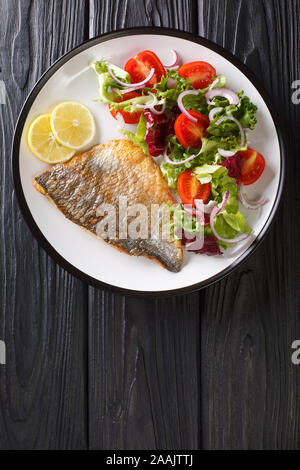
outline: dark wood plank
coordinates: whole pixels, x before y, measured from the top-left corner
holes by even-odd
[[[194,0],[138,0],[138,2],[133,0],[114,0],[113,2],[109,0],[90,0],[90,36],[94,37],[95,35],[124,28],[143,26],[157,26],[172,27],[192,32],[197,29],[197,25],[196,4]]]
[[[129,298],[89,288],[89,432],[91,449],[196,449],[199,444],[199,335],[198,294],[172,299],[161,300],[157,299],[145,300],[138,298]],[[110,1],[90,1],[90,35],[96,35],[107,31],[136,25],[154,25],[173,26],[190,31],[193,30],[194,2],[177,0],[145,1]]]
[[[295,0],[280,2],[273,0],[198,0],[199,33],[232,50],[260,76],[280,108],[289,131],[289,161],[286,190],[279,216],[270,234],[257,253],[229,278],[201,293],[170,300],[127,298],[89,288],[89,430],[86,426],[85,380],[86,288],[54,264],[36,244],[22,220],[12,190],[9,166],[9,152],[13,126],[25,96],[46,67],[62,53],[84,38],[85,3],[81,1],[54,1],[0,0],[1,20],[0,79],[5,81],[8,93],[6,106],[0,106],[2,143],[1,176],[1,213],[2,217],[0,263],[1,295],[0,338],[7,342],[7,366],[0,366],[0,448],[85,448],[89,439],[90,448],[146,448],[193,449],[199,446],[201,425],[203,432],[203,446],[210,449],[235,448],[299,448],[299,404],[297,398],[300,382],[300,370],[291,363],[291,343],[300,337],[299,313],[299,209],[298,160],[300,112],[291,101],[291,82],[299,78],[299,2]],[[173,26],[192,31],[196,30],[197,18],[194,1],[147,1],[138,3],[131,0],[98,1],[90,0],[90,35],[122,27],[147,24]],[[200,364],[202,385],[201,400],[202,422],[199,418],[199,380]],[[199,311],[201,315],[201,365],[199,351]]]
[[[10,152],[14,126],[21,107],[27,95],[46,68],[63,53],[84,39],[85,2],[81,0],[63,1],[48,0],[35,2],[27,0],[0,0],[0,39],[0,79],[4,80],[7,92],[6,105],[0,106],[1,147],[0,178],[1,195],[0,270],[0,296],[1,300],[0,337],[6,341],[7,351],[7,366],[0,366],[0,449],[26,449],[87,448],[86,359],[86,322],[87,288],[62,270],[40,249],[23,221],[14,195],[10,170]]]
[[[127,298],[97,291],[90,291],[90,311],[89,346],[90,350],[89,377],[90,442],[92,448],[115,449],[194,449],[198,447],[198,403],[199,385],[198,381],[199,359],[199,350],[198,337],[199,325],[197,295],[169,300],[143,300],[139,298]]]
[[[287,126],[289,143],[287,177],[283,201],[276,222],[266,240],[251,258],[233,274],[222,282],[206,290],[201,299],[201,337],[203,446],[210,449],[300,449],[299,431],[300,427],[298,391],[300,384],[300,369],[291,364],[291,343],[300,337],[299,309],[300,305],[299,284],[300,257],[297,248],[300,234],[299,213],[300,188],[298,183],[299,167],[299,131],[300,117],[299,108],[291,102],[292,82],[299,78],[300,55],[299,2],[295,0],[278,1],[262,0],[243,1],[239,0],[198,0],[199,34],[215,41],[233,52],[257,74],[269,91]]]

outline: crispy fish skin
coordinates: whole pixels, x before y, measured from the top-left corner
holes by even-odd
[[[89,151],[79,154],[66,163],[57,164],[45,171],[34,179],[35,188],[44,195],[70,220],[95,235],[97,223],[103,218],[97,216],[97,209],[102,203],[110,204],[118,208],[119,196],[127,196],[128,206],[141,203],[147,207],[150,215],[151,204],[175,203],[174,198],[156,163],[138,147],[128,140],[118,139],[93,147]],[[105,241],[121,251],[137,256],[145,256],[156,261],[171,272],[180,272],[183,260],[181,241],[171,238],[167,240],[152,238],[142,239],[120,238],[116,237]]]

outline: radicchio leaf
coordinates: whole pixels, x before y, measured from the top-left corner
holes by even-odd
[[[238,152],[237,154],[231,157],[227,158],[225,162],[220,164],[228,169],[228,176],[232,178],[238,179],[241,178],[241,174],[243,158]]]
[[[190,251],[196,254],[204,254],[208,256],[219,256],[223,254],[217,242],[217,238],[213,236],[205,236],[204,241],[203,247],[200,250]],[[182,243],[184,246],[188,244],[192,243],[196,241],[196,238],[192,240],[185,237],[184,232],[182,235]]]
[[[148,145],[149,152],[153,157],[157,157],[162,154],[165,148],[166,143],[168,135],[172,132],[174,125],[175,120],[172,118],[168,118],[166,114],[156,115],[147,109],[144,113],[146,120],[146,131],[145,140]]]

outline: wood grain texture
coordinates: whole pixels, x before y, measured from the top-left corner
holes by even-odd
[[[0,79],[4,81],[7,93],[5,105],[0,106],[1,151],[0,172],[1,201],[0,262],[0,296],[1,300],[0,337],[7,342],[7,365],[0,368],[0,449],[87,448],[86,360],[86,324],[87,288],[57,266],[40,248],[25,224],[15,199],[10,171],[10,154],[13,131],[19,111],[27,95],[43,72],[63,53],[83,40],[85,34],[84,25],[85,1],[56,1],[0,0],[0,39]]]
[[[90,293],[90,305],[91,318],[89,340],[90,354],[89,371],[90,397],[89,401],[90,421],[90,448],[105,449],[196,449],[198,445],[198,403],[199,385],[198,381],[199,357],[198,335],[199,325],[196,295],[189,298],[166,300],[144,300],[137,298],[126,298],[96,291]]]
[[[7,366],[0,366],[0,449],[182,449],[300,449],[300,368],[291,364],[291,343],[300,337],[300,259],[299,254],[300,224],[299,147],[300,107],[291,103],[292,82],[300,79],[300,3],[296,0],[0,0],[0,80],[4,80],[7,89],[6,106],[0,105],[1,158],[0,165],[1,202],[0,257],[0,339],[5,339],[7,347]],[[143,25],[169,26],[200,34],[231,50],[255,72],[266,86],[280,111],[287,128],[288,152],[287,181],[279,214],[267,238],[253,256],[225,280],[199,293],[171,299],[144,299],[118,295],[87,287],[59,268],[38,246],[22,219],[13,192],[10,171],[10,147],[17,115],[28,93],[45,69],[59,56],[88,37],[117,29]]]
[[[89,426],[90,446],[94,449],[197,449],[200,441],[199,426],[199,333],[198,294],[163,300],[145,300],[137,298],[127,298],[89,288]],[[90,1],[90,35],[94,36],[104,32],[136,25],[174,26],[189,31],[193,29],[194,2],[169,0],[153,1],[115,0],[113,4],[109,1]]]
[[[90,37],[103,33],[125,28],[141,26],[158,26],[171,27],[184,30],[191,32],[197,29],[196,0],[112,0],[90,0]]]
[[[202,399],[203,447],[210,449],[300,449],[300,419],[298,393],[300,382],[300,369],[291,364],[291,343],[300,337],[299,308],[300,299],[299,280],[300,260],[298,246],[300,233],[299,214],[299,120],[300,116],[299,107],[292,104],[291,97],[293,80],[299,79],[300,60],[299,53],[299,2],[295,0],[282,1],[258,0],[247,1],[241,0],[198,0],[199,34],[215,41],[233,52],[255,72],[265,85],[280,112],[288,131],[287,176],[282,205],[277,218],[266,240],[251,258],[233,274],[222,282],[201,293],[202,316],[201,325]]]

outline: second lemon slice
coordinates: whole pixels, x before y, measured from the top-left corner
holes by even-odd
[[[63,102],[56,106],[52,114],[50,123],[54,135],[58,142],[67,147],[74,150],[78,150],[91,142],[95,135],[96,129],[94,117],[87,107],[81,103],[77,102]]]
[[[44,162],[52,164],[67,161],[75,155],[75,151],[64,146],[57,142],[52,132],[50,124],[51,114],[44,114],[37,117],[31,124],[28,133],[28,143],[31,150],[38,158]]]

